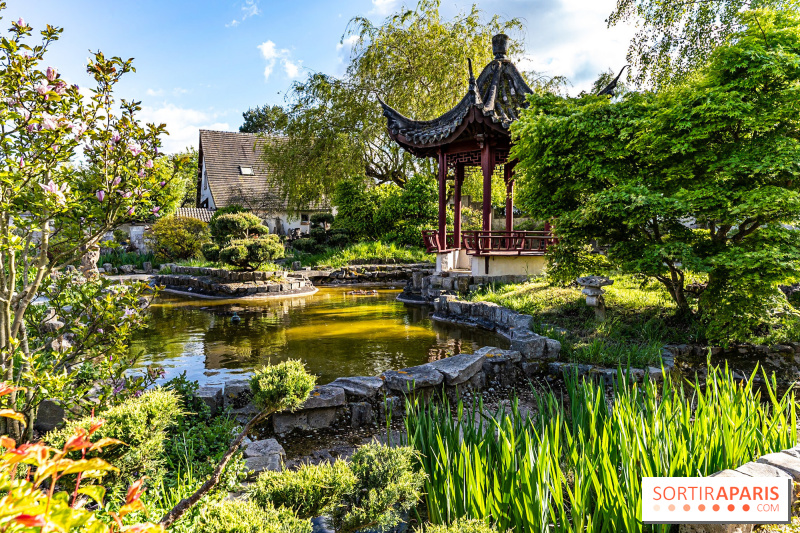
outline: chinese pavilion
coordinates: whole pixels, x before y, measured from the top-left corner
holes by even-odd
[[[508,159],[512,143],[509,127],[518,118],[520,109],[527,107],[526,95],[533,93],[515,66],[507,57],[508,36],[500,34],[492,38],[494,58],[475,80],[469,60],[469,86],[466,94],[455,107],[436,119],[425,121],[411,120],[381,101],[391,138],[414,156],[438,158],[439,199],[438,229],[423,231],[427,251],[437,253],[437,271],[469,269],[472,275],[492,276],[520,274],[539,274],[546,264],[545,253],[552,236],[549,231],[515,231],[513,215],[514,162]],[[464,181],[465,167],[481,168],[483,179],[482,229],[478,231],[461,231],[461,187]],[[506,189],[505,230],[492,230],[492,177],[496,172],[503,177]],[[446,220],[448,179],[453,181],[454,221],[452,231],[448,234]]]

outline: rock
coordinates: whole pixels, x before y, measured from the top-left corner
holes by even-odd
[[[41,332],[46,333],[53,333],[59,330],[64,327],[64,322],[61,321],[55,318],[50,319],[41,323],[40,328]]]
[[[348,397],[372,399],[379,395],[384,389],[384,381],[377,377],[371,377],[357,376],[355,377],[349,377],[339,378],[330,383],[330,386],[342,388]]]
[[[222,388],[210,386],[205,386],[198,389],[196,396],[209,406],[211,416],[215,415],[221,411],[224,405]]]
[[[224,389],[224,407],[232,407],[235,409],[240,409],[249,404],[252,396],[252,393],[248,381],[242,380],[237,380],[226,383]]]
[[[135,269],[134,265],[123,265],[119,267],[119,270],[122,274],[129,275],[134,273]]]
[[[792,456],[795,457],[800,458],[800,445],[796,446],[782,451],[781,453],[787,454]]]
[[[790,455],[782,453],[773,453],[762,456],[755,462],[773,466],[791,475],[795,482],[800,481],[800,459],[794,457]]]
[[[504,363],[508,362],[515,363],[521,361],[522,355],[519,351],[513,350],[505,350],[494,347],[483,347],[476,351],[474,355],[484,356],[486,361],[490,363]]]
[[[285,454],[285,449],[274,439],[270,438],[252,442],[243,448],[243,454],[245,458],[273,455],[276,454],[284,458]]]
[[[40,403],[34,425],[34,429],[43,433],[51,431],[64,421],[65,411],[62,406],[49,399],[45,399]]]
[[[709,477],[752,477],[748,475],[735,470],[727,469],[715,473],[710,475]]]
[[[111,263],[104,263],[102,266],[105,272],[110,273],[115,269]]]
[[[378,406],[379,416],[379,421],[382,423],[386,421],[388,415],[395,417],[402,416],[404,405],[403,401],[399,397],[393,396],[391,397],[386,397],[383,402],[380,402]]]
[[[295,261],[293,262],[292,263],[292,269],[293,271],[297,271],[301,270],[301,266],[302,266],[300,261]]]
[[[96,277],[99,273],[97,266],[97,262],[100,257],[100,247],[96,245],[93,245],[86,249],[81,258],[80,272],[88,279]]]
[[[388,371],[383,373],[384,380],[387,388],[398,392],[405,393],[427,387],[432,387],[441,384],[444,379],[443,374],[428,364],[427,364],[395,371]]]
[[[245,468],[250,472],[249,476],[254,476],[265,471],[281,472],[283,465],[282,456],[277,454],[253,457],[245,459]]]
[[[324,385],[315,387],[306,401],[301,408],[302,410],[344,406],[346,403],[345,393],[344,389],[337,386]]]
[[[773,466],[766,464],[753,462],[749,462],[735,469],[738,472],[754,477],[780,477],[791,478],[791,475]]]
[[[147,273],[149,274],[153,272],[152,262],[143,262],[143,270]]]
[[[351,423],[352,427],[357,428],[372,424],[374,421],[374,413],[371,404],[364,402],[355,402],[350,405],[351,411]]]
[[[481,370],[486,357],[480,354],[460,354],[429,363],[427,364],[443,374],[446,385],[451,386],[460,384],[466,382],[474,375]]]
[[[521,314],[514,317],[512,327],[516,330],[520,330],[524,333],[530,331],[533,320],[533,316]]]

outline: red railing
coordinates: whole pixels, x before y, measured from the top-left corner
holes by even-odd
[[[462,235],[462,245],[468,255],[483,256],[530,256],[545,255],[548,245],[556,242],[551,231],[464,231]]]
[[[485,256],[499,255],[512,256],[528,256],[545,255],[548,245],[558,242],[550,231],[462,231],[461,247],[456,247],[453,234],[446,234],[446,246],[441,248],[438,230],[423,230],[423,237],[427,251],[431,253],[441,253],[448,252],[458,249],[464,249],[468,255]]]

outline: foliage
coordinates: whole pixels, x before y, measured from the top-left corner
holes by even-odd
[[[234,239],[246,239],[269,233],[269,229],[263,223],[259,217],[249,212],[239,212],[235,213],[228,213],[212,218],[209,224],[209,227],[212,240],[222,248]]]
[[[789,310],[777,287],[796,276],[795,264],[800,258],[800,243],[793,228],[800,218],[799,144],[800,124],[796,110],[796,89],[800,75],[800,15],[761,11],[742,14],[743,30],[733,35],[733,44],[716,48],[706,69],[683,85],[656,93],[630,94],[615,104],[600,96],[569,99],[537,95],[514,127],[520,206],[537,219],[557,218],[556,231],[561,243],[554,247],[554,272],[579,265],[585,246],[600,246],[611,268],[656,279],[665,286],[682,314],[696,308],[709,325],[708,333],[713,341],[739,340],[761,328],[777,327]],[[697,284],[690,285],[689,270],[702,275]]]
[[[376,215],[384,197],[383,188],[373,186],[366,178],[360,177],[341,179],[334,187],[333,204],[337,209],[337,214],[334,223],[334,227],[347,231],[354,239],[377,238],[380,234],[380,230],[376,225]]]
[[[276,509],[268,507],[260,507],[251,501],[231,500],[211,503],[202,510],[195,531],[199,533],[311,533],[311,524],[309,520],[301,520],[297,518],[287,509]]]
[[[243,133],[256,133],[272,135],[282,135],[288,123],[288,116],[282,107],[275,105],[271,106],[265,105],[249,109],[242,114],[244,120],[243,124],[239,127],[239,131]]]
[[[280,239],[277,235],[264,235],[256,238],[233,240],[219,250],[219,259],[224,263],[246,270],[257,270],[273,260],[282,258],[284,254],[284,246]]]
[[[200,248],[203,257],[206,261],[215,262],[219,261],[220,246],[215,243],[211,242],[207,242],[202,244]]]
[[[515,400],[509,413],[501,410],[492,416],[479,403],[465,414],[460,403],[455,417],[447,405],[408,403],[406,428],[409,442],[417,449],[424,470],[428,475],[425,486],[429,519],[435,523],[450,523],[463,517],[494,522],[499,531],[540,532],[669,531],[670,526],[641,524],[641,477],[704,477],[721,470],[737,467],[764,454],[785,449],[795,444],[796,403],[792,390],[779,398],[774,381],[765,385],[765,399],[754,382],[755,373],[741,385],[728,370],[710,366],[705,384],[686,382],[687,391],[667,375],[662,389],[651,380],[640,386],[629,382],[620,374],[611,402],[606,400],[604,384],[566,376],[567,402],[555,393],[536,394],[537,407],[533,418],[521,414]]]
[[[98,437],[115,439],[126,444],[126,446],[110,446],[104,450],[88,454],[88,458],[98,457],[117,465],[118,472],[107,474],[108,478],[104,479],[104,485],[120,488],[144,476],[157,480],[164,474],[165,460],[165,441],[169,428],[173,427],[183,413],[181,402],[176,393],[162,388],[154,388],[138,397],[134,397],[101,413],[106,423],[97,432]],[[70,422],[62,429],[49,433],[46,437],[47,442],[54,447],[63,447],[70,437],[81,429],[88,430],[95,422],[94,416]]]
[[[331,524],[338,533],[349,533],[368,528],[383,530],[393,527],[401,521],[401,513],[408,511],[415,505],[422,495],[422,488],[425,477],[414,468],[418,458],[414,450],[408,447],[391,447],[374,443],[362,446],[353,454],[349,465],[357,481],[354,490],[345,494],[341,504],[334,507],[331,512]]]
[[[104,506],[105,490],[101,485],[81,486],[81,481],[115,469],[112,465],[99,458],[86,459],[86,454],[93,455],[100,452],[103,448],[123,444],[113,439],[103,438],[92,442],[92,438],[103,426],[104,420],[94,419],[88,429],[81,428],[70,434],[60,450],[48,447],[41,443],[17,446],[16,442],[6,436],[0,437],[0,444],[5,450],[0,460],[0,488],[4,495],[0,503],[0,524],[6,532],[41,531],[53,531],[95,533],[130,532],[154,533],[164,531],[161,527],[150,523],[123,525],[122,520],[129,513],[143,509],[141,501],[141,479],[128,488],[124,503],[118,511],[107,516],[100,510],[88,510],[86,504],[92,501]],[[77,479],[71,492],[55,490],[56,486],[64,487],[65,477],[72,477],[76,475]],[[76,499],[79,494],[89,498],[83,503]],[[79,459],[70,459],[74,454],[82,454]],[[5,386],[3,391],[6,395],[10,388]]]
[[[617,0],[615,9],[608,18],[609,27],[617,24],[635,22],[639,30],[630,44],[627,59],[638,71],[635,77],[637,83],[661,87],[685,80],[703,66],[714,49],[721,44],[728,42],[733,34],[742,29],[741,20],[738,16],[744,9],[777,8],[792,9],[797,7],[797,0],[707,0],[696,2],[665,2],[658,0]]]
[[[267,144],[265,158],[271,168],[276,169],[274,183],[288,193],[289,208],[298,209],[316,202],[322,197],[332,198],[337,182],[353,176],[364,176],[382,183],[394,183],[403,187],[409,177],[419,171],[431,175],[434,163],[430,160],[417,160],[389,139],[378,96],[407,116],[423,120],[437,117],[452,108],[463,97],[467,76],[467,58],[480,68],[491,60],[491,37],[498,33],[522,34],[522,24],[518,19],[504,20],[498,16],[486,17],[476,6],[447,20],[440,15],[440,2],[436,0],[421,0],[414,9],[403,9],[376,26],[368,17],[352,18],[341,42],[353,42],[349,63],[342,78],[315,72],[293,86],[285,142]],[[513,54],[523,51],[517,42],[512,42],[509,51]]]
[[[310,216],[310,220],[312,227],[323,227],[330,226],[334,221],[335,216],[331,213],[316,213]]]
[[[318,267],[325,266],[336,268],[351,265],[378,264],[401,264],[431,262],[434,257],[421,248],[400,247],[393,244],[387,244],[380,241],[375,242],[363,242],[347,246],[341,249],[328,249],[316,254],[298,257],[304,266],[313,266]]]
[[[229,214],[244,213],[249,212],[241,205],[233,203],[220,208],[214,211],[210,219],[210,223],[214,222],[218,218],[223,215]]]
[[[208,224],[198,219],[187,217],[169,216],[160,219],[153,225],[147,237],[147,241],[159,259],[165,262],[175,260],[187,259],[197,257],[200,251],[201,243],[209,238],[209,231]]]
[[[310,519],[322,514],[340,502],[345,495],[354,491],[357,483],[356,477],[346,461],[336,461],[317,465],[305,464],[295,471],[271,472],[267,471],[259,475],[256,481],[248,490],[249,498],[264,508],[272,507],[289,509],[302,519]]]
[[[436,524],[428,525],[424,530],[425,533],[497,533],[497,529],[483,520],[469,519],[456,520],[451,524]]]
[[[253,401],[260,409],[269,411],[286,410],[292,411],[300,407],[305,401],[314,387],[316,378],[306,372],[303,362],[297,360],[288,360],[276,365],[268,365],[256,370],[250,380],[250,386],[253,393]]]
[[[160,263],[152,252],[145,253],[133,252],[126,252],[118,250],[113,250],[108,253],[101,254],[98,260],[98,265],[102,266],[107,263],[111,263],[114,268],[118,268],[123,265],[131,265],[140,270],[144,268],[144,262],[150,262],[152,266],[157,267]]]
[[[50,46],[60,37],[61,29],[47,25],[41,32],[41,40],[32,43],[33,28],[21,18],[8,29],[0,43],[0,123],[0,156],[6,168],[0,176],[0,301],[0,370],[5,380],[28,385],[24,399],[12,393],[12,403],[21,405],[29,420],[36,400],[45,394],[32,370],[52,356],[61,359],[62,367],[74,369],[64,374],[58,390],[71,391],[85,353],[75,349],[66,362],[50,350],[32,352],[31,346],[42,347],[45,343],[29,334],[31,303],[40,297],[54,270],[69,264],[93,248],[108,231],[147,212],[154,216],[161,208],[152,202],[164,179],[154,169],[164,125],[141,125],[137,118],[139,102],[114,99],[114,88],[121,78],[133,70],[132,61],[92,52],[86,70],[95,85],[85,97],[78,87],[68,85],[55,68],[42,66]],[[0,432],[19,438],[24,429],[13,420],[0,423]],[[77,311],[62,310],[61,321],[79,323]]]

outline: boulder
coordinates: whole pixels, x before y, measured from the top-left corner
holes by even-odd
[[[339,378],[328,384],[333,387],[338,387],[344,390],[348,397],[372,399],[379,395],[384,389],[384,381],[377,377],[355,376],[357,377],[349,377]]]
[[[285,457],[285,449],[274,439],[270,438],[252,442],[243,447],[243,454],[245,458],[249,458],[256,457],[274,455],[276,454],[282,457]]]
[[[129,275],[134,273],[135,269],[134,265],[123,265],[119,267],[119,270],[122,274]]]
[[[792,476],[788,473],[771,465],[753,462],[749,462],[735,469],[738,472],[754,477],[778,477],[791,478]]]
[[[143,262],[143,270],[147,273],[149,274],[153,272],[152,262]]]
[[[248,381],[244,380],[238,380],[225,383],[224,394],[224,407],[232,407],[235,409],[240,409],[249,404],[252,396],[252,393]]]
[[[338,407],[346,404],[345,392],[343,388],[336,386],[328,385],[316,386],[306,401],[301,408],[302,410],[334,407]]]
[[[404,393],[428,387],[433,387],[441,384],[444,379],[443,374],[428,364],[407,368],[396,371],[389,371],[382,373],[387,387],[392,390]]]
[[[53,430],[64,421],[65,411],[63,407],[49,399],[45,399],[40,403],[34,425],[34,429],[42,433],[48,432]]]
[[[350,405],[351,411],[351,423],[352,427],[357,428],[372,424],[374,421],[374,416],[372,406],[369,402],[355,402]]]
[[[522,355],[520,352],[513,349],[509,350],[505,350],[494,347],[489,346],[481,348],[475,352],[475,355],[484,356],[486,362],[493,363],[515,363],[521,361]]]
[[[429,363],[427,364],[442,373],[446,385],[451,386],[461,384],[472,378],[475,374],[481,370],[486,357],[481,354],[460,354]]]
[[[209,406],[212,417],[222,410],[224,404],[222,387],[205,386],[198,389],[196,396]]]
[[[800,481],[800,459],[794,457],[790,455],[782,453],[773,453],[762,456],[755,462],[773,466],[791,475],[795,482]]]
[[[102,266],[105,271],[105,272],[110,273],[115,269],[111,263],[104,263]]]

